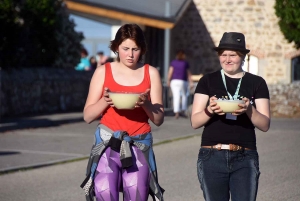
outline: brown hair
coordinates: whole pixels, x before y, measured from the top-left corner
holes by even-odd
[[[88,55],[88,51],[84,48],[81,49],[81,54],[84,54],[86,57]]]
[[[180,60],[184,60],[186,57],[184,50],[178,50],[176,54],[176,59]]]
[[[114,52],[116,54],[118,50],[119,45],[125,40],[128,39],[135,41],[136,45],[141,49],[141,53],[140,57],[138,61],[141,61],[143,55],[146,53],[147,49],[145,38],[142,29],[136,24],[126,24],[122,26],[121,26],[117,32],[114,39],[110,43],[110,50]],[[118,56],[117,60],[120,61],[119,56]]]
[[[243,53],[239,51],[231,50],[237,53],[237,55],[241,57],[243,61],[245,58],[247,53]],[[218,51],[217,52],[218,56],[219,56],[226,50],[220,50]]]

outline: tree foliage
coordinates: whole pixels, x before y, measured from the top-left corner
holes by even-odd
[[[276,14],[279,18],[279,25],[281,30],[285,37],[290,43],[293,42],[295,43],[295,46],[298,50],[300,47],[300,0],[276,0],[275,8]]]
[[[63,68],[74,67],[78,62],[80,58],[80,50],[82,46],[80,43],[83,39],[83,35],[74,31],[75,23],[69,19],[69,15],[65,6],[63,0],[0,0],[0,23],[2,31],[0,33],[0,67],[3,68],[38,67],[58,67]]]

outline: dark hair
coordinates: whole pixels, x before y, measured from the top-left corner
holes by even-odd
[[[91,56],[89,59],[90,63],[92,60],[93,59],[95,59],[96,62],[96,60],[95,56]]]
[[[114,39],[110,43],[110,50],[114,52],[116,54],[118,50],[119,45],[125,40],[128,39],[134,40],[136,44],[141,50],[141,55],[138,61],[141,61],[142,57],[146,52],[147,51],[147,47],[143,31],[142,30],[137,24],[126,24],[122,26],[121,26],[117,32]],[[119,61],[119,56],[117,57],[118,61]]]
[[[82,48],[81,51],[81,53],[87,56],[88,54],[87,50],[84,48]]]
[[[180,60],[184,60],[186,57],[184,50],[178,50],[176,54],[176,59]]]

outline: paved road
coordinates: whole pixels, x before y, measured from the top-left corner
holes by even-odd
[[[260,158],[261,174],[257,201],[300,201],[300,159],[298,147],[300,140],[300,119],[273,119],[270,131],[266,133],[257,132],[257,141]],[[156,156],[160,183],[165,190],[165,200],[169,201],[192,201],[196,200],[203,201],[202,194],[197,180],[196,169],[196,163],[199,146],[201,130],[191,130],[188,119],[181,119],[176,121],[171,117],[166,117],[164,125],[158,128],[154,128],[154,141],[157,143],[181,137],[183,139],[155,145],[154,149]],[[89,151],[89,147],[80,146],[81,143],[91,144],[92,138],[91,133],[94,129],[94,125],[87,125],[82,122],[65,124],[59,126],[34,129],[27,129],[11,131],[0,134],[0,150],[19,150],[20,154],[0,155],[0,164],[6,163],[5,156],[12,163],[11,157],[17,157],[14,159],[28,158],[20,165],[27,165],[28,160],[37,164],[44,161],[34,161],[43,158],[61,160],[85,156]],[[79,186],[84,177],[84,172],[87,160],[83,159],[78,161],[55,165],[23,171],[0,175],[0,200],[11,201],[21,200],[26,201],[38,200],[49,201],[83,200],[83,193]],[[63,144],[64,148],[59,146]]]
[[[7,172],[8,171],[41,166],[54,163],[76,159],[88,156],[94,139],[94,133],[97,125],[97,121],[91,124],[87,124],[82,121],[82,113],[71,113],[67,114],[60,114],[31,117],[8,121],[0,124],[0,173]],[[203,129],[197,130],[192,129],[188,119],[182,118],[176,120],[170,116],[166,116],[163,126],[157,127],[152,124],[154,143],[159,143],[165,141],[201,133]]]

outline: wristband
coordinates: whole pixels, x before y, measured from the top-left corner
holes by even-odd
[[[205,112],[207,116],[211,117],[215,114],[214,113],[210,113],[207,108],[207,106],[204,111]]]

